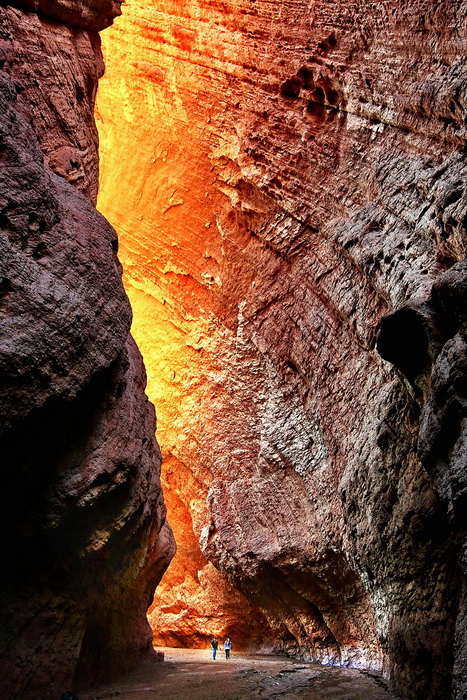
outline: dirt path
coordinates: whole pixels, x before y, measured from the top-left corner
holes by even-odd
[[[165,663],[146,662],[137,669],[125,674],[114,682],[79,695],[81,700],[103,700],[109,698],[124,700],[274,700],[389,700],[395,698],[387,690],[384,682],[375,675],[351,669],[325,667],[285,658],[261,655],[234,654],[228,662],[221,653],[215,662],[211,660],[209,650],[161,649],[165,654]]]

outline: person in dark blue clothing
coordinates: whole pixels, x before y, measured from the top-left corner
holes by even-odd
[[[210,645],[212,652],[212,656],[213,660],[215,660],[219,643],[216,637],[213,637],[212,641],[211,641]]]

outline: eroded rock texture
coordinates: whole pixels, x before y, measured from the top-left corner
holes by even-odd
[[[466,320],[467,298],[467,265],[463,260],[438,278],[428,298],[402,307],[383,319],[378,345],[381,354],[398,366],[406,376],[416,375],[415,388],[421,407],[418,453],[422,463],[432,478],[442,503],[441,513],[443,517],[434,522],[433,540],[449,543],[453,559],[449,576],[454,582],[450,604],[458,611],[451,623],[455,624],[454,645],[454,681],[455,697],[465,697],[467,690],[467,659],[465,617],[466,612],[465,583],[467,570],[465,554],[466,526],[466,478],[467,472],[466,427],[466,411],[465,400],[467,383]],[[412,336],[412,343],[402,355],[400,350],[406,345],[408,336]],[[439,588],[440,581],[433,583]]]
[[[154,645],[179,647],[208,648],[213,635],[222,641],[227,635],[235,639],[235,650],[272,650],[276,647],[275,632],[259,609],[251,605],[245,597],[229,583],[203,555],[197,538],[193,530],[192,518],[187,500],[188,492],[192,501],[205,501],[205,495],[196,483],[186,466],[171,455],[163,455],[164,465],[162,484],[172,529],[177,533],[177,551],[158,588],[148,615],[153,632]]]
[[[135,334],[148,364],[150,396],[157,402],[163,451],[184,466],[186,488],[167,474],[167,482],[184,502],[203,555],[266,616],[282,648],[321,661],[383,669],[404,698],[462,697],[465,668],[465,605],[462,591],[463,483],[465,444],[465,355],[458,319],[442,331],[445,315],[435,304],[456,308],[459,286],[435,296],[447,270],[466,255],[465,131],[467,3],[455,0],[369,3],[344,0],[226,0],[222,2],[162,0],[156,5],[135,0],[105,37],[107,76],[102,79],[98,108],[103,162],[100,207],[121,235],[126,284],[135,310]],[[375,346],[382,318],[399,308],[397,320],[382,323],[380,345],[384,361]],[[181,620],[179,631],[189,641],[193,632]]]
[[[145,614],[157,584],[173,552],[172,536],[166,522],[159,480],[160,453],[154,438],[155,415],[144,393],[146,378],[141,356],[129,334],[131,310],[122,285],[115,232],[89,201],[97,191],[97,145],[92,114],[97,79],[102,67],[98,36],[10,8],[0,8],[2,67],[0,74],[0,376],[0,452],[2,456],[2,507],[0,516],[2,573],[0,619],[0,694],[2,698],[54,698],[73,687],[110,675],[136,662],[140,654],[150,647],[151,635]],[[66,168],[56,153],[69,153],[75,148],[84,155],[75,168]]]
[[[56,12],[51,14],[52,18],[38,16],[33,13],[25,13],[10,7],[1,15],[0,60],[14,79],[22,98],[18,104],[18,109],[26,112],[26,117],[33,120],[35,133],[39,141],[46,161],[54,172],[66,179],[95,202],[98,184],[98,139],[93,113],[98,80],[104,69],[98,33],[66,25],[59,21],[58,5],[52,5]]]

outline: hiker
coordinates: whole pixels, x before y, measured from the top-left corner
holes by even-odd
[[[215,660],[219,643],[216,637],[213,637],[212,642],[211,640],[210,646],[212,650],[212,656],[213,660]]]
[[[224,643],[223,647],[225,652],[226,659],[227,661],[230,657],[231,645],[231,641],[229,637],[227,637]]]

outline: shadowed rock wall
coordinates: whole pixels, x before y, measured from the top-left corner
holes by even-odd
[[[107,73],[101,82],[97,113],[103,160],[100,208],[120,232],[126,283],[135,313],[134,331],[147,361],[150,394],[158,406],[160,442],[166,454],[185,466],[187,488],[172,479],[174,492],[185,502],[203,554],[278,628],[277,641],[285,649],[320,661],[384,669],[404,698],[461,697],[465,665],[460,554],[463,522],[453,505],[453,478],[461,500],[465,417],[444,437],[450,411],[463,416],[463,347],[454,322],[448,334],[438,330],[444,313],[429,326],[437,349],[408,312],[382,326],[381,356],[375,346],[381,320],[390,311],[427,300],[445,272],[465,256],[465,93],[466,2],[450,0],[404,3],[337,0],[227,0],[220,2],[161,0],[156,5],[134,0],[111,30],[104,33]],[[181,620],[179,631],[189,642],[191,632]],[[457,286],[443,304],[455,304]],[[196,500],[187,486],[196,483]]]
[[[97,141],[93,112],[97,81],[103,67],[98,34],[59,22],[68,18],[55,5],[50,19],[9,7],[0,9],[0,306],[0,446],[3,496],[0,520],[0,554],[2,562],[0,621],[0,695],[4,698],[54,698],[66,690],[103,678],[132,665],[152,644],[146,613],[156,586],[174,551],[159,482],[160,453],[154,438],[155,415],[144,393],[146,378],[141,356],[129,334],[132,313],[121,282],[116,233],[93,206],[98,180]]]

